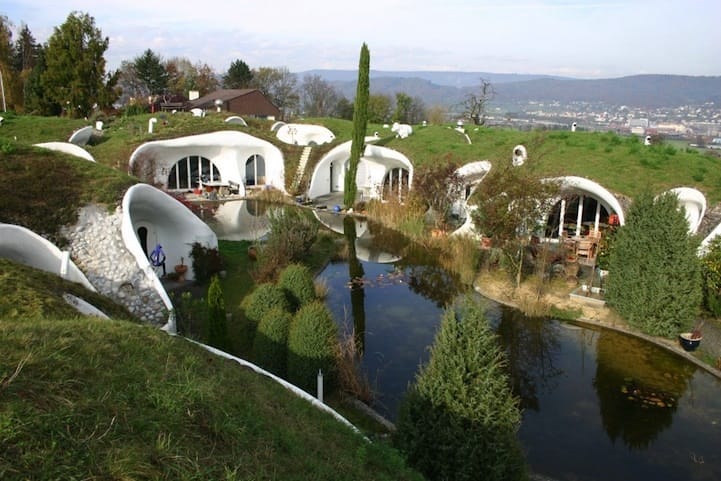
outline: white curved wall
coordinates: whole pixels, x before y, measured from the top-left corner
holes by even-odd
[[[553,179],[560,182],[562,189],[572,189],[584,193],[589,194],[602,202],[610,213],[612,211],[619,216],[620,225],[625,225],[625,217],[622,207],[619,202],[613,194],[598,183],[586,178],[574,176],[567,176]]]
[[[669,190],[669,192],[676,194],[680,205],[684,210],[686,218],[689,224],[689,233],[694,234],[696,233],[705,214],[707,205],[705,197],[701,192],[696,189],[685,187],[680,187]]]
[[[331,142],[335,139],[334,134],[326,127],[318,125],[292,123],[280,125],[277,131],[277,138],[283,142],[289,144],[305,146],[312,144],[319,145]]]
[[[167,186],[167,174],[176,162],[188,156],[201,156],[211,160],[218,169],[224,182],[232,181],[241,185],[241,196],[244,192],[246,162],[252,155],[261,155],[265,161],[265,185],[271,186],[285,193],[284,164],[282,152],[271,143],[242,132],[234,131],[221,131],[172,139],[148,142],[138,147],[131,156],[129,163],[131,170],[138,159],[149,158],[154,159],[156,168],[155,182],[161,185]]]
[[[95,160],[91,154],[81,147],[75,144],[67,142],[48,142],[44,143],[33,144],[35,147],[39,147],[55,151],[66,153],[95,163]]]
[[[412,185],[413,166],[408,158],[401,153],[385,147],[374,145],[366,145],[364,153],[359,162],[356,178],[356,184],[359,191],[363,192],[373,199],[378,197],[377,191],[388,171],[395,168],[402,168],[409,171],[409,186]],[[351,140],[336,147],[326,154],[317,164],[312,175],[308,192],[308,198],[314,198],[331,193],[331,184],[333,191],[340,192],[344,190],[344,178],[350,156]]]
[[[127,191],[123,199],[122,237],[126,247],[136,260],[137,264],[153,282],[156,290],[169,310],[172,309],[172,303],[148,259],[148,253],[143,251],[137,231],[140,226],[148,228],[147,245],[150,252],[156,243],[160,243],[166,255],[166,272],[172,272],[175,265],[181,264],[181,256],[188,269],[185,279],[193,279],[192,262],[189,255],[193,243],[198,242],[209,248],[217,248],[218,244],[216,235],[211,229],[185,206],[171,196],[152,186],[145,184],[136,184]]]
[[[10,224],[0,224],[0,256],[31,267],[49,272],[63,278],[80,284],[92,291],[96,291],[80,269],[69,259],[69,252],[62,251],[56,246],[46,239],[24,227]]]

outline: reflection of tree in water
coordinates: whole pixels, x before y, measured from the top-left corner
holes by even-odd
[[[552,389],[555,384],[551,384],[563,371],[553,365],[554,357],[560,348],[558,325],[545,319],[525,317],[520,311],[503,307],[501,319],[497,328],[497,332],[501,338],[504,345],[508,361],[508,367],[514,393],[521,398],[521,408],[539,411],[539,391],[546,389]]]
[[[344,235],[347,244],[348,254],[349,280],[352,284],[350,292],[354,331],[356,346],[360,355],[363,355],[365,344],[365,292],[362,283],[353,283],[353,279],[362,279],[364,276],[364,269],[356,254],[355,242],[356,236],[356,227],[354,218],[351,216],[345,216],[343,221],[344,231]]]
[[[676,410],[678,401],[683,395],[695,370],[693,366],[678,359],[674,355],[630,337],[611,332],[603,331],[597,342],[597,366],[594,384],[599,400],[602,423],[606,432],[611,440],[621,439],[628,448],[641,450],[653,443],[660,433],[672,425],[673,415]]]
[[[438,257],[441,251],[434,252],[423,246],[414,243],[407,246],[402,259],[396,263],[396,267],[402,267],[406,273],[408,284],[411,290],[421,295],[425,298],[434,301],[439,308],[444,308],[450,305],[464,288],[458,275],[445,269],[439,262]]]

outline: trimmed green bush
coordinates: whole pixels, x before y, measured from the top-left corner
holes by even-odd
[[[521,419],[519,403],[512,393],[506,369],[505,357],[486,319],[483,307],[473,298],[467,296],[457,311],[449,308],[444,315],[432,349],[428,364],[422,368],[401,405],[393,442],[407,457],[409,464],[419,470],[430,480],[521,480],[527,477],[525,462],[517,435]]]
[[[317,374],[320,369],[324,376],[325,385],[330,389],[333,385],[335,366],[335,352],[337,344],[337,327],[328,308],[320,301],[313,301],[301,307],[295,315],[289,331],[288,346],[288,381],[315,395]]]
[[[211,279],[207,297],[208,317],[208,345],[215,347],[222,350],[227,350],[229,346],[227,331],[226,314],[222,289],[218,276],[214,275]]]
[[[606,284],[606,302],[631,324],[647,334],[672,338],[691,327],[695,323],[702,301],[701,262],[697,254],[698,240],[688,233],[688,224],[683,210],[679,208],[677,195],[665,194],[655,198],[647,191],[632,203],[624,226],[617,229],[609,256],[609,272]]]
[[[259,324],[253,343],[253,358],[256,363],[271,372],[285,379],[287,370],[287,345],[289,330],[293,319],[293,315],[284,309],[277,307],[270,310],[264,315]]]
[[[702,263],[704,302],[706,309],[716,317],[721,317],[721,237],[715,237],[709,244],[704,255],[701,259]]]
[[[295,263],[287,266],[280,274],[278,283],[285,291],[291,304],[292,309],[295,310],[316,298],[315,287],[313,276],[310,271],[305,265]]]
[[[271,283],[264,283],[260,285],[249,295],[242,301],[241,307],[244,311],[247,319],[257,326],[268,311],[276,308],[290,312],[290,305],[286,297],[284,290],[278,285]]]

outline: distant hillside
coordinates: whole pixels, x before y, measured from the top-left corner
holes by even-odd
[[[401,78],[426,80],[434,84],[459,88],[475,86],[479,84],[479,79],[484,78],[495,84],[543,79],[559,79],[564,78],[544,75],[477,72],[443,71],[385,71],[370,69],[370,79]],[[301,79],[306,75],[318,75],[330,82],[355,82],[357,78],[357,70],[331,70],[317,69],[296,73]]]
[[[668,75],[641,75],[610,79],[600,79],[586,80],[535,75],[497,74],[481,72],[436,72],[414,71],[405,72],[371,71],[371,93],[394,96],[398,91],[422,98],[427,105],[438,105],[451,106],[456,105],[469,93],[478,88],[481,77],[491,81],[496,92],[494,102],[500,104],[525,103],[531,101],[568,103],[577,101],[588,102],[601,102],[612,105],[647,108],[669,107],[710,102],[721,103],[721,76],[703,77]],[[350,70],[313,70],[299,73],[301,80],[304,75],[318,75],[330,82],[345,96],[350,99],[354,98],[357,72]]]
[[[576,101],[601,102],[612,105],[623,105],[648,108],[669,107],[710,102],[721,103],[721,77],[701,77],[666,75],[639,75],[614,79],[580,80],[539,79],[520,82],[497,84],[495,88],[497,94],[496,102],[526,102],[531,100],[542,101],[559,101],[565,103]]]

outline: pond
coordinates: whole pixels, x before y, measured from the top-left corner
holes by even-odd
[[[488,317],[507,354],[511,380],[524,412],[519,434],[532,472],[556,480],[719,480],[721,474],[721,382],[702,369],[657,346],[617,332],[546,319],[529,318],[514,310],[488,301]],[[342,330],[355,333],[363,349],[362,368],[377,393],[374,409],[394,421],[401,398],[417,372],[419,365],[427,361],[444,306],[455,299],[462,287],[454,276],[444,271],[428,254],[391,232],[361,221],[343,223],[343,216],[318,216],[322,223],[336,232],[344,233],[348,242],[348,260],[328,264],[319,276],[328,287],[327,303]]]
[[[721,383],[712,375],[664,349],[618,332],[579,326],[550,319],[534,319],[489,301],[488,316],[506,351],[514,390],[521,400],[523,418],[520,434],[532,471],[559,480],[657,479],[672,480],[721,480]],[[379,395],[374,408],[391,420],[395,419],[399,402],[421,363],[426,361],[442,312],[437,302],[413,286],[419,270],[361,261],[366,281],[349,283],[349,264],[345,262],[329,264],[319,276],[329,287],[328,304],[340,325],[348,332],[354,325],[363,342],[362,368]]]

